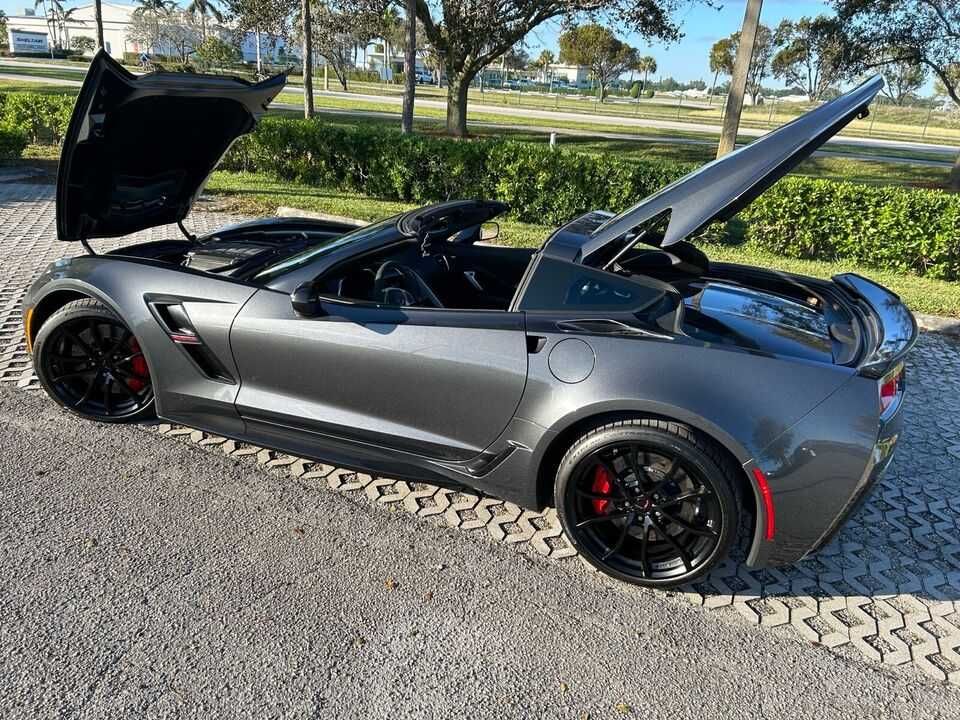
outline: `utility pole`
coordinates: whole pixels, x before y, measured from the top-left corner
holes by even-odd
[[[762,0],[748,0],[743,23],[729,91],[726,104],[721,136],[717,153],[718,158],[734,150],[739,127],[747,81],[758,29]]]

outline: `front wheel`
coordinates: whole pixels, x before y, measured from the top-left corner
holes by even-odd
[[[146,419],[154,416],[154,393],[148,366],[137,339],[116,314],[93,298],[69,302],[44,322],[37,335],[33,348],[34,367],[41,384],[49,395],[65,408],[82,416],[104,422],[128,422]]]
[[[684,425],[661,420],[641,419],[611,423],[585,433],[569,448],[558,468],[555,496],[559,517],[569,540],[588,562],[606,574],[639,585],[663,588],[684,584],[703,576],[727,554],[736,537],[740,516],[735,469],[715,444]]]

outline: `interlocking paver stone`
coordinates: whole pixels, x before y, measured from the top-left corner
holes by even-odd
[[[870,499],[823,551],[791,568],[753,570],[741,564],[742,553],[721,564],[711,575],[679,593],[690,602],[707,610],[733,606],[739,611],[730,616],[764,626],[791,627],[800,638],[830,647],[851,646],[869,658],[892,665],[909,663],[933,677],[960,685],[960,415],[960,342],[925,333],[908,361],[909,394],[905,407],[906,427],[896,459]],[[251,458],[272,473],[286,473],[292,483],[358,495],[466,532],[484,529],[493,541],[520,545],[538,554],[560,559],[576,554],[562,534],[554,509],[537,513],[500,500],[341,469],[165,423],[155,423],[153,431],[239,458]],[[0,183],[0,265],[4,270],[0,285],[0,381],[30,390],[37,387],[22,335],[20,309],[25,290],[48,262],[79,251],[55,240],[53,186]],[[238,218],[199,211],[186,224],[201,233]],[[179,235],[175,227],[140,232],[135,240],[151,240]],[[102,250],[133,242],[127,238],[96,243]]]

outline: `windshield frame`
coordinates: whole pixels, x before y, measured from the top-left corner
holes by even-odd
[[[401,215],[395,215],[388,218],[363,226],[332,239],[323,240],[296,254],[285,258],[258,271],[250,280],[256,284],[270,286],[307,268],[328,258],[341,255],[351,247],[359,251],[385,243],[385,238],[377,243],[370,243],[374,239],[382,237],[385,231],[392,229],[396,230],[397,222]],[[392,233],[390,239],[394,238]]]

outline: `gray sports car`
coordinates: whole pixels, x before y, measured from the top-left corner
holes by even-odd
[[[49,395],[74,413],[105,422],[135,421],[152,415],[258,445],[390,477],[479,490],[535,509],[554,503],[569,538],[589,563],[622,580],[660,588],[690,581],[714,567],[741,534],[752,566],[795,562],[825,544],[888,464],[900,433],[905,356],[917,337],[916,321],[895,294],[862,277],[846,273],[827,281],[709,260],[688,239],[711,222],[729,218],[866,108],[883,83],[876,77],[615,215],[599,210],[578,217],[531,250],[490,244],[503,203],[468,199],[428,206],[362,228],[310,219],[262,219],[194,237],[181,225],[209,174],[234,139],[249,131],[285,82],[282,76],[253,85],[234,78],[157,73],[137,78],[100,53],[81,90],[64,145],[57,186],[58,238],[82,243],[88,254],[54,262],[30,289],[25,302],[25,328],[37,374]],[[96,254],[88,241],[178,222],[184,236]]]

